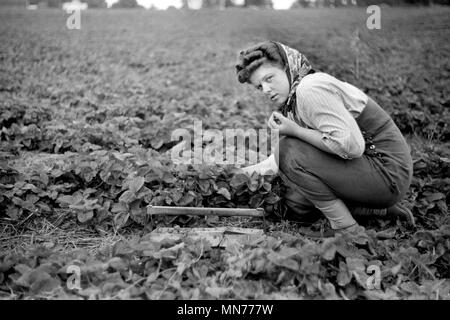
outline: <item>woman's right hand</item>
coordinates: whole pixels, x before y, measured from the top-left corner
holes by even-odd
[[[268,121],[268,125],[270,129],[274,130],[278,130],[279,134],[282,135],[291,136],[295,136],[295,133],[299,126],[297,123],[289,119],[278,112],[273,112],[270,117]]]

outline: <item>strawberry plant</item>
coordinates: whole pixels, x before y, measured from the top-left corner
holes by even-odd
[[[356,12],[352,17],[336,11],[332,18],[317,9],[318,24],[301,10],[285,11],[281,20],[276,12],[264,12],[271,23],[261,23],[261,12],[241,10],[227,13],[226,21],[213,10],[200,11],[194,17],[176,12],[152,12],[152,20],[125,10],[116,15],[127,22],[127,27],[107,19],[98,22],[89,10],[83,14],[83,32],[49,32],[61,22],[56,13],[24,15],[18,11],[2,13],[0,98],[0,297],[12,299],[92,298],[105,299],[450,299],[450,238],[448,213],[450,185],[448,54],[450,50],[447,34],[434,26],[446,22],[446,8],[425,10],[407,9],[421,27],[417,29],[401,9],[383,13],[383,28],[375,32],[360,27],[357,39],[353,30],[362,21]],[[239,85],[233,74],[234,52],[255,39],[273,39],[300,49],[318,69],[357,86],[381,105],[391,116],[409,143],[414,164],[413,180],[404,200],[416,218],[417,228],[410,230],[400,223],[377,220],[366,221],[367,234],[317,239],[306,237],[303,231],[323,231],[325,219],[302,226],[285,220],[282,208],[283,185],[277,176],[245,175],[232,165],[187,163],[179,164],[171,158],[172,148],[180,142],[171,139],[175,129],[185,129],[191,140],[185,148],[193,150],[194,122],[201,123],[202,129],[267,129],[266,122],[270,114],[267,101],[250,87]],[[214,247],[204,241],[166,239],[156,242],[149,233],[155,227],[203,227],[231,226],[264,228],[265,235],[253,242],[227,247]],[[265,208],[265,219],[209,217],[148,217],[148,205],[194,207]],[[68,289],[72,266],[80,269],[80,288]],[[247,143],[246,160],[258,150]],[[211,146],[208,141],[201,141],[202,152]],[[379,270],[379,283],[372,281]],[[300,40],[298,30],[304,31]]]

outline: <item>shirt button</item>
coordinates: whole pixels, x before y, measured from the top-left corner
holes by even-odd
[[[371,147],[368,147],[372,150],[376,148],[375,147],[372,143],[372,145],[369,146]]]

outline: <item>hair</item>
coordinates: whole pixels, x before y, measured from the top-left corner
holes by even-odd
[[[250,83],[250,78],[252,73],[259,67],[263,64],[267,63],[278,67],[284,70],[284,63],[277,46],[274,42],[269,41],[265,41],[255,45],[245,50],[239,52],[239,62],[235,65],[238,81],[241,83]]]

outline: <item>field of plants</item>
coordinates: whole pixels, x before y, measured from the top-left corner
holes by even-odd
[[[67,13],[56,10],[1,9],[0,17],[0,298],[5,299],[443,299],[450,299],[450,219],[448,213],[450,194],[450,55],[448,7],[428,8],[382,8],[381,30],[367,30],[365,9],[320,9],[285,11],[255,10],[147,11],[121,10],[81,12],[81,30],[66,29]],[[418,226],[413,230],[405,228],[400,222],[362,221],[367,230],[367,236],[314,239],[303,236],[302,229],[322,230],[327,222],[323,218],[307,226],[283,219],[279,203],[283,188],[277,176],[246,176],[231,165],[176,165],[171,160],[171,133],[178,128],[192,128],[194,120],[202,121],[204,129],[247,128],[264,129],[270,112],[267,101],[253,89],[239,84],[234,75],[234,63],[240,49],[263,39],[277,40],[299,49],[319,69],[360,87],[390,113],[410,144],[414,162],[414,179],[404,202],[414,213]],[[200,241],[151,240],[150,231],[162,227],[236,227],[265,229],[265,235],[252,242],[223,248]],[[266,208],[267,218],[178,216],[151,218],[146,214],[148,205],[245,208]],[[76,265],[81,269],[81,288],[71,290],[66,285],[72,275],[68,267]],[[368,266],[379,266],[380,287],[368,287]]]

